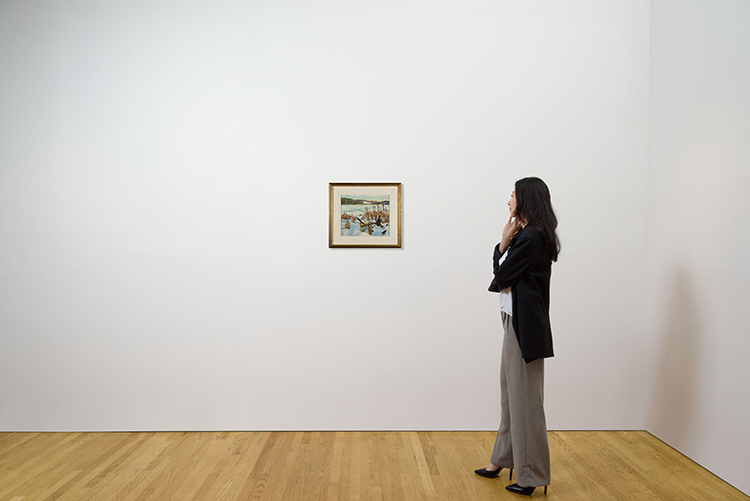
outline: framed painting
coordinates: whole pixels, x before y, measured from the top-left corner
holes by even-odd
[[[401,183],[329,183],[329,247],[361,247],[401,248]]]

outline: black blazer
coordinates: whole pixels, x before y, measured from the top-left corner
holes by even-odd
[[[493,260],[494,277],[488,291],[497,292],[512,286],[512,322],[524,360],[528,363],[536,359],[554,356],[549,315],[549,292],[551,272],[551,260],[546,250],[544,239],[538,230],[532,226],[528,225],[519,230],[505,251],[508,255],[502,265],[497,265],[502,255],[495,245]]]

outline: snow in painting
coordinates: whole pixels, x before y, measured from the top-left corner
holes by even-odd
[[[360,195],[348,194],[341,196],[341,236],[371,236],[375,237],[390,236],[390,195]]]

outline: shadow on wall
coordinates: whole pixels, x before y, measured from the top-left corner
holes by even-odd
[[[699,312],[687,272],[680,270],[674,274],[667,295],[667,310],[658,332],[661,341],[655,344],[660,348],[656,358],[655,385],[648,423],[651,430],[662,439],[676,446],[684,446],[694,412],[697,353],[701,335],[699,320]]]

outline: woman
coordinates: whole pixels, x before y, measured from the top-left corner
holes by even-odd
[[[550,481],[550,465],[545,416],[543,406],[544,358],[553,357],[553,350],[549,314],[549,288],[552,262],[557,260],[560,248],[556,232],[557,220],[551,205],[549,189],[540,178],[530,177],[517,181],[509,202],[510,218],[503,230],[501,241],[494,250],[493,262],[494,278],[488,290],[500,293],[501,312],[504,334],[501,363],[501,423],[488,467],[474,471],[479,475],[491,478],[497,477],[502,468],[509,468],[511,478],[515,467],[517,483],[507,486],[506,490],[529,496],[537,486],[545,486],[545,494]]]

